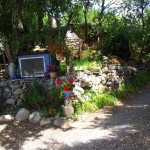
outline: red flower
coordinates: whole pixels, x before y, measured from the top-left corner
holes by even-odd
[[[70,77],[68,81],[71,83],[75,82],[74,81],[74,78]]]
[[[61,50],[61,53],[64,53],[65,51],[66,50]]]
[[[54,47],[54,49],[58,49],[59,48],[56,44]]]
[[[62,80],[60,79],[61,78],[57,79],[57,85],[61,85],[62,84]]]
[[[63,91],[68,91],[69,90],[69,86],[67,85],[65,85],[63,89],[65,90]]]

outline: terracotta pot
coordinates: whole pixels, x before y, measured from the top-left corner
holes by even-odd
[[[50,72],[49,75],[50,73],[50,78],[56,78],[57,76],[57,72]]]
[[[56,59],[60,61],[63,60],[64,60],[64,56],[60,54],[56,53]]]

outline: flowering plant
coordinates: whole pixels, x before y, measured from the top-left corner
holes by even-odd
[[[70,79],[66,79],[66,81],[62,82],[64,81],[60,78],[57,79],[56,82],[57,85],[62,87],[63,89],[63,91],[72,91],[74,87],[73,81],[74,83],[74,78],[72,77],[68,78]]]
[[[121,63],[119,59],[117,58],[112,58],[109,62],[109,63],[114,64],[120,64]]]
[[[48,71],[51,72],[57,72],[59,68],[58,66],[50,64],[47,68]]]
[[[58,54],[62,54],[62,56],[65,52],[65,46],[66,45],[62,44],[55,43],[54,48],[53,46],[54,51]]]

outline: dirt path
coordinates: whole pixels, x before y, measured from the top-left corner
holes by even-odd
[[[7,125],[5,124],[0,125],[0,150],[62,150],[150,150],[150,85],[145,87],[142,91],[137,94],[136,97],[134,96],[122,106],[117,107],[109,109],[105,109],[97,113],[86,114],[80,117],[79,121],[72,123],[71,128],[67,130],[58,129],[51,127],[42,127],[33,125],[26,122],[18,124],[19,123],[11,123]]]

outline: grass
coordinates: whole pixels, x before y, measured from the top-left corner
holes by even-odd
[[[95,112],[104,107],[105,106],[114,106],[117,101],[123,99],[127,98],[129,93],[135,92],[139,90],[139,89],[150,81],[150,72],[141,72],[136,75],[135,76],[132,81],[123,83],[122,85],[122,89],[118,91],[107,92],[99,94],[97,94],[93,92],[91,92],[90,100],[88,101],[83,102],[79,101],[75,101],[73,105],[75,110],[75,115],[84,114],[82,113],[89,112]]]
[[[113,95],[118,99],[127,98],[127,95],[130,93],[135,92],[137,91],[145,85],[150,81],[150,72],[148,71],[144,72],[141,72],[135,75],[135,76],[132,81],[123,83],[122,85],[122,89],[118,91],[114,91],[110,93]]]
[[[94,93],[91,94],[91,97],[89,101],[81,102],[75,101],[73,107],[74,105],[75,111],[75,113],[76,115],[81,114],[85,112],[95,112],[102,108],[103,107],[107,105],[108,106],[114,106],[116,101],[117,101],[116,97],[113,95],[112,95],[108,92],[100,94],[97,95]]]

